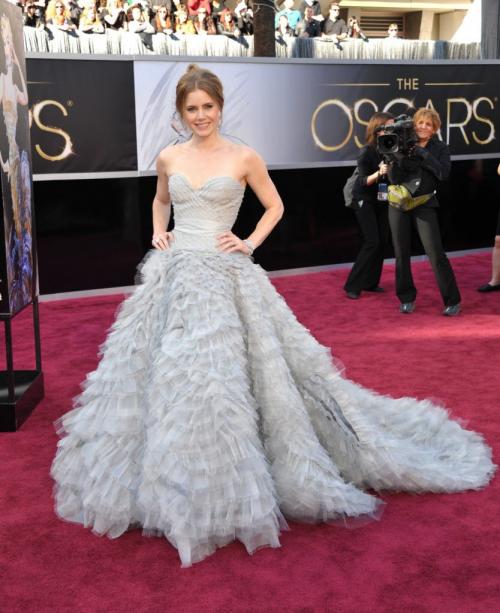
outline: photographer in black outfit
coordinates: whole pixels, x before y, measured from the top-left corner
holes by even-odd
[[[366,146],[361,150],[357,163],[359,177],[353,191],[353,199],[357,206],[355,212],[363,237],[363,243],[345,284],[344,289],[348,298],[355,299],[359,298],[362,291],[379,292],[383,291],[379,284],[383,264],[385,247],[388,241],[389,233],[387,203],[378,200],[378,183],[380,178],[387,174],[388,167],[377,150],[377,136],[383,127],[393,122],[394,117],[391,113],[377,112],[371,117],[366,130]]]
[[[414,285],[411,269],[411,246],[412,228],[415,227],[431,264],[445,307],[442,315],[454,316],[459,314],[461,297],[452,268],[443,247],[436,209],[439,205],[435,192],[439,182],[448,179],[451,167],[449,148],[436,136],[441,124],[438,113],[434,110],[422,108],[415,113],[413,120],[415,139],[408,152],[396,151],[389,172],[390,182],[396,186],[396,190],[392,193],[393,186],[389,186],[389,203],[393,205],[389,207],[389,222],[391,230],[396,260],[396,293],[401,303],[400,308],[401,313],[413,313],[417,291]]]

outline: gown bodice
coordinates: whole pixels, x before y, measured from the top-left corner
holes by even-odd
[[[216,251],[217,245],[216,239],[222,232],[230,230],[234,224],[242,201],[245,189],[235,178],[228,176],[215,176],[210,178],[199,188],[194,188],[186,177],[178,172],[169,176],[169,189],[172,200],[175,218],[174,235],[172,249],[187,249],[209,251]]]

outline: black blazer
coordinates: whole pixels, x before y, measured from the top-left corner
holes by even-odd
[[[367,186],[367,178],[379,169],[382,158],[373,146],[369,145],[365,145],[361,150],[358,157],[357,164],[359,174],[359,178],[353,190],[353,196],[354,200],[373,201],[377,200],[378,185],[376,181],[372,186]]]
[[[413,196],[417,196],[432,193],[438,188],[440,182],[448,179],[451,169],[451,160],[448,146],[434,135],[429,141],[425,147],[416,146],[411,155],[400,158],[392,165],[389,175],[392,183],[406,185],[410,190]],[[430,206],[438,206],[437,198],[433,197],[426,205]]]

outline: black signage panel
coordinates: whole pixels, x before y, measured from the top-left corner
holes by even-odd
[[[137,170],[135,107],[134,100],[133,61],[68,60],[47,58],[49,59],[28,59],[28,82],[34,174],[110,172]]]

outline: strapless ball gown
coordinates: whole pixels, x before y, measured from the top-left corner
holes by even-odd
[[[148,534],[164,535],[179,552],[183,567],[195,563],[236,538],[251,552],[262,546],[278,547],[280,530],[286,527],[286,519],[315,522],[377,515],[380,500],[365,491],[386,489],[415,492],[453,492],[484,487],[495,472],[490,450],[479,434],[464,429],[430,401],[383,397],[344,378],[332,362],[330,354],[297,320],[260,267],[245,255],[217,253],[215,237],[233,226],[245,189],[231,177],[214,177],[196,190],[181,173],[172,175],[169,184],[175,211],[174,243],[168,252],[152,251],[141,267],[142,282],[123,304],[105,343],[98,368],[88,376],[75,408],[60,419],[61,438],[52,468],[58,516],[91,527],[95,532],[115,537],[138,525]]]

